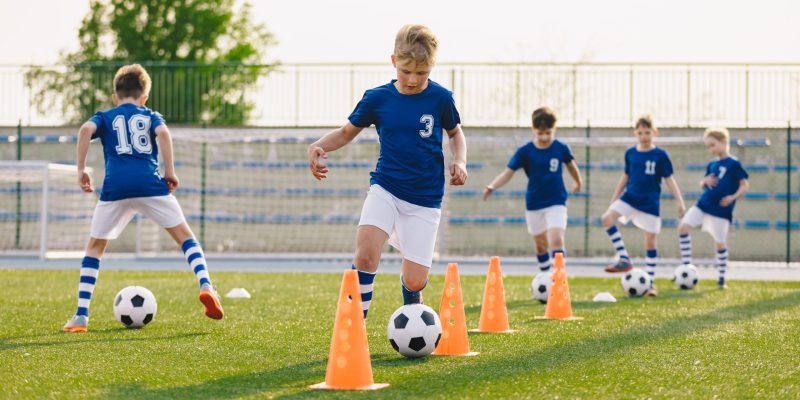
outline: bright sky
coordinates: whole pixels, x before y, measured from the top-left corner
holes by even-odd
[[[516,1],[434,0],[421,7],[417,3],[380,0],[254,0],[255,20],[265,22],[281,43],[269,50],[268,60],[278,59],[285,63],[300,62],[386,62],[392,49],[394,34],[405,23],[422,23],[431,27],[440,39],[439,62],[558,61],[781,62],[800,63],[800,1],[786,0],[737,1],[725,0],[540,0]],[[77,49],[77,29],[88,8],[88,0],[0,0],[0,64],[51,63],[57,61],[59,51]]]

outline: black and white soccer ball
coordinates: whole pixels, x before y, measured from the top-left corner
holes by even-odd
[[[113,309],[116,319],[127,328],[140,328],[151,322],[155,317],[157,310],[157,303],[155,297],[152,292],[145,288],[140,286],[128,286],[120,291],[115,297]]]
[[[622,289],[632,297],[642,296],[647,292],[651,285],[651,278],[643,269],[635,268],[625,273],[621,279]]]
[[[690,264],[688,265],[682,265],[676,268],[674,274],[675,279],[675,283],[678,288],[685,290],[693,289],[699,281],[699,273],[697,269],[694,265]]]
[[[544,304],[547,303],[550,288],[552,285],[552,272],[540,272],[534,277],[532,281],[531,286],[532,297],[540,302]]]
[[[413,358],[426,356],[434,351],[438,344],[442,333],[442,328],[439,316],[428,306],[421,304],[412,304],[400,307],[391,316],[388,323],[388,338],[393,348],[405,357]]]

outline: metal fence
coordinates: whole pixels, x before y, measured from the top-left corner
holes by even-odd
[[[527,127],[532,109],[547,104],[557,111],[561,126],[584,126],[588,120],[595,126],[628,127],[639,114],[653,113],[660,126],[691,127],[719,124],[731,127],[779,127],[787,124],[800,125],[800,64],[525,64],[442,64],[434,69],[431,78],[453,91],[465,125],[489,127]],[[200,124],[212,120],[248,126],[285,127],[336,126],[343,122],[365,90],[388,82],[395,74],[389,64],[296,64],[263,66],[144,63],[153,75],[153,89],[150,98],[170,123]],[[59,92],[51,93],[46,105],[35,96],[41,83],[29,80],[29,72],[35,68],[56,73],[92,74],[83,84],[94,84],[88,109],[110,107],[105,91],[110,91],[110,81],[117,64],[94,64],[76,68],[63,67],[0,66],[0,125],[16,125],[19,121],[28,126],[60,125],[70,122]]]

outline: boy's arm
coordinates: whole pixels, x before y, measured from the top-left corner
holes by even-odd
[[[162,155],[165,168],[164,177],[166,181],[170,192],[174,191],[179,185],[179,179],[175,173],[174,164],[174,159],[173,146],[170,132],[166,125],[167,124],[162,124],[155,128],[156,139]]]
[[[582,184],[582,179],[577,163],[573,158],[567,165],[567,169],[569,173],[573,179],[575,183],[573,189],[573,193],[577,193],[581,190]]]
[[[739,182],[739,188],[733,195],[726,196],[721,199],[720,204],[723,207],[727,207],[735,201],[742,197],[749,189],[749,183],[747,179],[741,179]]]
[[[468,177],[466,166],[467,148],[466,140],[460,125],[456,125],[456,127],[446,132],[450,139],[450,147],[453,160],[452,164],[450,165],[451,185],[464,185]]]
[[[676,180],[674,179],[674,175],[670,175],[666,180],[667,185],[678,203],[678,214],[681,219],[685,215],[686,209],[683,197]]]
[[[623,173],[612,195],[612,197],[611,201],[613,202],[620,198],[627,183],[629,178],[627,173]]]
[[[332,152],[344,146],[354,139],[364,128],[355,126],[348,121],[345,125],[328,133],[308,147],[307,154],[310,168],[314,177],[318,180],[326,178],[325,174],[329,171],[324,161],[319,160],[327,157],[327,152]]]
[[[94,122],[88,121],[81,126],[79,131],[77,145],[77,163],[78,181],[79,185],[84,192],[93,192],[93,188],[91,184],[91,178],[85,171],[86,162],[89,146],[92,136],[97,131],[97,126]]]
[[[490,184],[485,187],[483,194],[483,201],[487,200],[493,192],[506,184],[514,175],[515,171],[509,168],[507,168],[497,176]]]

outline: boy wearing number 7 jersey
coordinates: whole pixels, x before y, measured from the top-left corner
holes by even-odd
[[[117,71],[113,80],[114,92],[112,100],[117,107],[98,112],[80,128],[77,146],[77,181],[82,190],[89,193],[94,191],[90,176],[84,171],[90,139],[101,138],[105,162],[105,176],[99,200],[93,214],[89,241],[82,261],[76,313],[61,330],[68,332],[87,332],[90,303],[100,267],[100,262],[109,240],[116,239],[138,211],[164,228],[181,248],[198,281],[200,288],[199,298],[205,308],[205,314],[212,319],[223,319],[223,312],[218,296],[211,283],[202,249],[188,226],[177,200],[171,193],[180,184],[174,170],[171,135],[160,114],[145,107],[151,85],[150,77],[140,64],[125,65]],[[165,167],[163,176],[159,174],[158,165],[159,146]]]

